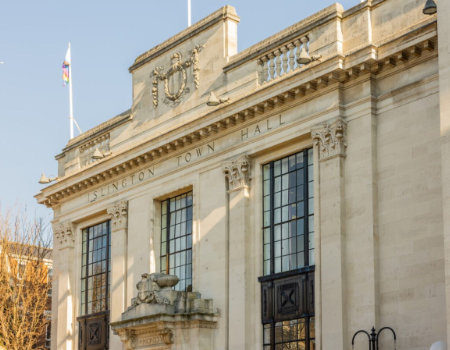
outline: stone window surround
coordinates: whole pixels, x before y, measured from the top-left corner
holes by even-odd
[[[160,245],[160,269],[161,273],[167,273],[179,277],[180,281],[185,280],[190,280],[191,282],[186,288],[190,287],[192,291],[192,264],[193,260],[192,255],[192,248],[193,244],[192,240],[193,232],[192,233],[193,225],[193,190],[189,191],[172,196],[160,201],[156,204],[160,206],[161,215],[160,220],[161,229],[159,230],[161,242],[163,241],[163,236],[165,234],[164,240],[166,245],[165,249],[166,253],[163,257],[161,253],[162,249],[162,242]],[[170,233],[171,225],[177,223],[185,223],[185,231],[180,233],[180,237],[186,239],[184,248],[180,247],[177,249],[175,245],[177,237],[174,231],[174,238],[170,238]],[[186,269],[185,272],[185,278],[183,279],[175,273],[170,273],[165,267],[161,266],[161,262],[165,257],[167,269],[172,269],[178,267]],[[171,213],[177,213],[179,209],[186,210],[186,216],[184,221],[175,219],[175,223],[170,220]],[[175,200],[183,195],[185,200],[185,205],[180,208],[171,210],[171,199]],[[177,265],[175,261],[175,255],[173,255],[174,266],[171,266],[170,261],[170,256],[173,254],[177,254],[184,251],[185,257],[186,258]],[[166,231],[163,235],[163,215],[162,216],[164,203],[166,206],[165,210],[166,220],[165,227]],[[190,208],[191,214],[190,221],[187,216],[188,208]],[[173,243],[174,247],[173,251],[169,249],[171,241]],[[189,195],[191,199],[191,205],[186,201]],[[187,277],[188,268],[190,271],[190,278]],[[190,235],[190,246],[189,248],[188,241]],[[190,259],[188,259],[188,252],[190,252]],[[190,226],[190,234],[188,234],[189,230],[188,226]]]
[[[161,249],[161,203],[166,200],[188,192],[192,192],[192,259],[191,263],[192,265],[191,277],[193,290],[195,290],[195,286],[196,282],[195,278],[197,267],[196,268],[195,249],[195,243],[198,238],[198,232],[196,226],[196,221],[198,206],[196,203],[198,202],[198,194],[195,190],[199,188],[194,182],[184,183],[182,182],[177,185],[166,187],[162,187],[160,193],[156,193],[148,199],[153,203],[152,213],[150,213],[151,227],[150,239],[154,242],[152,244],[153,250],[153,258],[150,264],[149,271],[153,271],[157,272],[161,271],[160,261]]]

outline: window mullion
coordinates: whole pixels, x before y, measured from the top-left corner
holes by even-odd
[[[86,240],[87,240],[86,245],[86,258],[85,265],[86,263],[85,269],[86,269],[84,282],[85,284],[85,292],[84,290],[85,296],[85,315],[89,314],[88,313],[88,283],[89,279],[88,275],[89,257],[89,251],[90,247],[89,243],[90,235],[91,228],[87,229]]]
[[[305,266],[309,266],[309,208],[309,184],[308,179],[309,181],[308,174],[309,167],[308,158],[308,149],[303,152],[303,159],[304,181],[304,189],[303,194],[304,194],[303,198],[304,204],[304,244],[304,258]]]
[[[110,221],[108,221],[106,227],[107,225],[107,232],[105,233],[107,237],[106,242],[106,246],[102,249],[106,249],[106,272],[105,270],[106,275],[105,300],[105,306],[106,310],[109,310],[109,304],[110,300],[109,295],[109,271],[110,265],[109,267],[110,261],[110,251],[109,247],[111,244],[110,225]]]
[[[310,317],[306,317],[305,320],[305,327],[306,325],[305,333],[306,331],[305,338],[306,345],[305,348],[306,350],[310,350]]]
[[[274,164],[272,161],[270,164],[270,182],[269,180],[270,187],[269,191],[270,205],[270,274],[274,274],[274,263],[275,259],[274,252],[274,211],[274,176]]]
[[[170,254],[170,239],[169,241],[170,233],[170,217],[171,213],[170,208],[170,200],[169,198],[166,202],[166,250],[166,274],[169,274],[170,268],[169,262]]]

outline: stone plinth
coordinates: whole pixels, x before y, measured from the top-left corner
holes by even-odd
[[[137,285],[138,293],[137,297],[132,299],[132,305],[122,315],[122,320],[111,324],[114,333],[119,335],[127,350],[141,349],[176,350],[204,350],[214,348],[214,329],[216,328],[218,312],[213,308],[213,301],[209,299],[202,299],[200,293],[175,291],[171,288],[179,282],[176,276],[155,273],[153,274],[143,274],[141,280]]]

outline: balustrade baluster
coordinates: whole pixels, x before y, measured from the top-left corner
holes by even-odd
[[[296,56],[295,60],[296,62],[296,68],[299,68],[300,66],[297,62],[298,58],[299,60],[301,50],[300,45],[301,47],[301,42],[298,38],[297,40],[295,40],[294,44],[296,48]]]
[[[282,63],[283,70],[282,75],[286,74],[288,69],[288,56],[287,54],[288,50],[286,46],[284,46],[281,48],[282,56],[283,54]]]
[[[267,56],[263,56],[262,58],[263,66],[263,81],[264,83],[268,81],[268,60]]]
[[[270,72],[270,76],[269,80],[271,80],[275,78],[275,55],[273,53],[269,53],[268,56],[270,62],[269,65]]]
[[[295,66],[295,56],[294,52],[295,46],[293,43],[289,43],[287,46],[287,47],[289,51],[289,71],[293,71]]]
[[[257,62],[258,68],[258,76],[259,82],[260,84],[264,83],[264,63],[261,57]]]
[[[280,49],[278,49],[274,51],[276,59],[276,73],[277,77],[280,77],[281,75],[281,53],[282,53]]]

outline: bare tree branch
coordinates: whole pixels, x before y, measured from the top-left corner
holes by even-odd
[[[42,220],[31,220],[22,213],[14,215],[4,215],[0,214],[0,345],[9,350],[45,349],[45,331],[48,321],[45,315],[45,310],[49,309],[49,299],[48,294],[50,287],[48,269],[51,263],[51,255],[50,242],[44,240]]]

